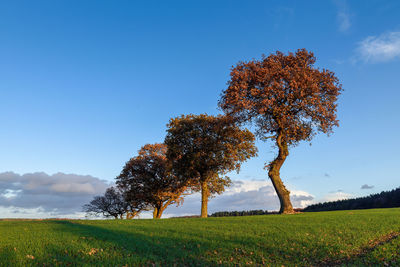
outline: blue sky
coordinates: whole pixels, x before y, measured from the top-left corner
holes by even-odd
[[[400,128],[399,110],[400,30],[400,1],[368,1],[240,1],[5,1],[0,4],[0,172],[10,172],[20,174],[42,172],[52,175],[59,172],[81,175],[88,175],[112,182],[125,163],[143,144],[163,141],[168,120],[181,114],[218,113],[217,104],[221,91],[225,89],[231,67],[241,60],[247,60],[280,50],[286,52],[304,48],[314,52],[317,58],[316,66],[334,71],[343,85],[344,91],[339,100],[338,115],[340,126],[331,137],[317,136],[311,144],[303,143],[290,151],[290,155],[282,170],[282,178],[289,188],[309,193],[319,200],[350,196],[360,196],[391,189],[399,186],[400,145],[397,139]],[[273,159],[275,153],[270,143],[258,142],[259,156],[244,164],[240,174],[232,174],[232,178],[238,180],[268,180],[263,164]],[[365,184],[374,188],[360,189]]]

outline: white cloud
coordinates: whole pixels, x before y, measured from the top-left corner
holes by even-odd
[[[337,21],[339,25],[339,31],[344,32],[346,32],[350,29],[351,25],[351,19],[350,21],[351,16],[349,12],[349,9],[346,0],[337,0],[333,2],[335,2],[337,9]]]
[[[332,201],[348,199],[353,197],[353,195],[348,193],[342,192],[340,189],[339,191],[333,192],[330,193],[326,195],[319,201],[317,202],[328,202]]]
[[[338,17],[339,25],[339,30],[343,32],[345,32],[349,29],[351,25],[350,21],[350,17],[348,13],[344,12],[339,12],[337,16]]]
[[[270,181],[266,180],[239,180],[234,182],[233,186],[229,188],[222,194],[210,199],[208,207],[208,213],[211,214],[215,212],[223,211],[261,210],[275,211],[279,210],[279,199]],[[186,197],[183,205],[178,207],[172,206],[167,208],[163,217],[194,215],[198,215],[200,213],[201,197],[199,193]],[[291,198],[293,206],[297,208],[302,208],[312,203],[314,197],[307,192],[298,190],[291,189]]]
[[[400,58],[400,31],[394,31],[375,36],[370,36],[360,42],[357,51],[359,59],[365,62],[384,62]]]

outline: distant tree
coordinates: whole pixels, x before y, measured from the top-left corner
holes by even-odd
[[[221,194],[231,182],[229,178],[223,176],[228,172],[234,170],[239,171],[241,163],[253,156],[256,155],[257,150],[254,144],[254,136],[250,131],[241,129],[232,123],[231,119],[224,116],[211,116],[204,114],[200,115],[187,115],[171,119],[169,123],[165,143],[168,147],[167,154],[168,159],[172,162],[172,170],[179,180],[184,181],[194,191],[201,191],[201,217],[207,217],[207,206],[209,197],[214,194]]]
[[[279,51],[267,57],[263,56],[261,60],[254,60],[239,63],[232,69],[228,87],[223,93],[219,105],[226,114],[236,118],[238,122],[253,122],[256,129],[256,134],[262,140],[273,139],[278,149],[278,155],[267,167],[269,176],[278,195],[281,204],[280,213],[294,213],[290,198],[290,193],[284,185],[280,177],[280,170],[289,153],[288,147],[297,145],[302,140],[310,141],[316,132],[331,133],[334,126],[339,126],[336,117],[337,99],[342,89],[334,73],[328,70],[321,70],[313,66],[316,60],[313,53],[301,48],[295,53],[290,53],[286,55]]]
[[[305,212],[322,211],[343,210],[360,209],[383,208],[389,208],[400,207],[400,188],[389,191],[383,191],[377,194],[372,194],[368,196],[351,199],[347,199],[335,201],[314,204],[310,205],[304,209]]]
[[[141,209],[131,203],[126,201],[125,197],[122,191],[116,188],[112,187],[108,188],[103,196],[95,196],[93,200],[90,203],[83,206],[83,211],[96,215],[100,214],[106,217],[113,217],[116,219],[122,219],[125,214],[127,219],[133,218],[135,216],[139,213]]]
[[[169,205],[174,204],[179,205],[183,200],[183,194],[187,187],[172,174],[169,161],[166,157],[167,146],[163,144],[157,143],[155,144],[147,144],[140,149],[137,156],[130,159],[124,167],[120,175],[116,178],[118,186],[126,191],[128,201],[142,201],[153,208],[153,219],[161,218],[163,212]]]

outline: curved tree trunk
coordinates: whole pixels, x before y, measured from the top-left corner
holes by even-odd
[[[276,140],[277,146],[278,144],[279,152],[277,158],[271,162],[269,166],[269,170],[268,174],[272,182],[280,201],[280,209],[279,213],[284,214],[290,214],[294,213],[290,198],[290,191],[286,189],[280,177],[280,170],[289,153],[287,143],[283,139],[281,134],[279,134]]]
[[[201,197],[202,195],[201,202],[201,217],[203,218],[207,218],[208,216],[208,203],[209,191],[208,186],[206,181],[201,181]]]

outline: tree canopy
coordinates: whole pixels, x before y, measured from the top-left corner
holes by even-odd
[[[316,59],[313,53],[302,48],[293,53],[286,55],[279,51],[267,57],[263,56],[261,60],[254,60],[239,63],[232,69],[227,89],[223,91],[219,105],[227,115],[233,117],[239,122],[252,122],[256,129],[256,134],[261,140],[273,139],[278,149],[278,156],[268,165],[269,175],[279,197],[281,205],[280,213],[292,213],[293,209],[290,200],[290,193],[283,184],[280,175],[280,169],[289,153],[287,147],[296,145],[303,140],[310,141],[317,132],[331,134],[333,126],[338,126],[336,115],[338,97],[342,89],[338,79],[333,72],[325,69],[320,70],[314,66]]]
[[[125,214],[127,218],[133,218],[137,213],[141,211],[140,207],[133,205],[133,203],[126,201],[124,194],[120,189],[113,187],[108,188],[103,196],[95,196],[93,200],[90,203],[83,206],[83,211],[97,215],[100,214],[106,217],[113,217],[117,219],[120,218],[122,219]]]
[[[116,178],[118,186],[127,190],[127,200],[131,202],[142,202],[150,206],[154,209],[153,218],[160,218],[164,210],[171,204],[180,204],[183,200],[182,194],[186,189],[185,184],[174,176],[171,171],[170,164],[166,156],[167,147],[163,144],[158,143],[154,144],[148,144],[144,146],[138,151],[138,155],[130,159],[125,165],[120,175]]]
[[[242,130],[228,117],[220,115],[216,116],[212,116],[205,114],[199,115],[184,115],[170,120],[165,141],[168,148],[167,155],[172,164],[172,169],[175,175],[179,180],[184,181],[193,190],[201,190],[202,196],[202,200],[201,217],[207,217],[207,205],[209,196],[214,193],[222,193],[226,186],[230,184],[230,178],[223,176],[228,172],[234,170],[239,171],[241,163],[245,161],[256,154],[257,150],[254,144],[254,135],[247,129]]]

